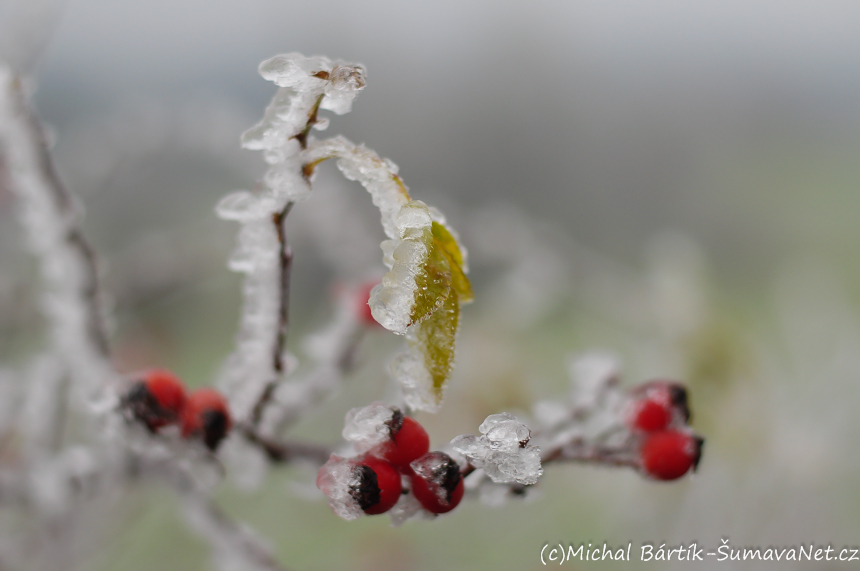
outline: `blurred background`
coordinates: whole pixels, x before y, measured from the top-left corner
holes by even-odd
[[[114,304],[116,356],[123,371],[154,365],[173,368],[193,386],[210,383],[233,344],[240,303],[240,279],[225,268],[237,226],[217,219],[212,208],[228,191],[252,187],[264,166],[259,154],[239,149],[239,135],[260,118],[275,88],[255,73],[260,60],[292,50],[363,63],[369,84],[349,116],[333,117],[327,136],[341,133],[395,161],[414,197],[443,209],[469,250],[477,301],[464,311],[455,375],[442,413],[421,416],[436,447],[476,428],[486,415],[504,410],[526,414],[535,400],[566,396],[570,356],[597,348],[618,354],[627,384],[662,375],[682,379],[691,387],[695,429],[708,439],[699,474],[672,484],[651,483],[628,471],[574,466],[551,466],[532,500],[495,508],[471,502],[439,520],[389,528],[387,517],[342,522],[314,492],[312,470],[274,469],[261,489],[245,493],[226,483],[217,497],[226,511],[255,527],[292,569],[538,569],[544,544],[609,543],[700,544],[715,550],[726,537],[735,546],[860,545],[860,454],[860,264],[860,5],[848,1],[566,2],[530,1],[346,2],[202,1],[0,0],[0,57],[33,76],[37,109],[54,130],[60,173],[86,206],[85,233],[108,263],[105,284]],[[302,359],[302,338],[327,323],[336,286],[382,275],[379,219],[365,192],[329,166],[319,174],[312,199],[294,208],[288,226],[294,251],[291,348]],[[208,548],[186,528],[169,491],[154,485],[113,502],[67,567],[88,571],[210,568]],[[10,195],[0,188],[0,363],[21,367],[43,342],[32,263],[22,245]],[[386,362],[401,340],[376,331],[361,346],[358,370],[344,389],[290,434],[328,444],[338,441],[344,411],[382,397],[387,384]],[[646,564],[567,563],[567,568],[639,568]],[[813,562],[780,568],[842,569],[851,564]]]

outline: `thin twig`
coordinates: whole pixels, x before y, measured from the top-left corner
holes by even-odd
[[[546,453],[542,459],[542,465],[561,462],[573,462],[609,466],[628,467],[639,470],[640,466],[629,454],[626,450],[596,446],[586,446],[575,448],[561,446]]]
[[[238,428],[249,442],[261,448],[272,463],[287,463],[296,459],[306,459],[322,465],[329,459],[332,449],[324,446],[293,441],[278,442],[261,436],[252,426],[243,425]]]
[[[289,326],[289,305],[292,262],[293,256],[287,240],[285,224],[287,218],[295,203],[291,201],[286,204],[282,210],[272,215],[272,221],[276,229],[279,245],[280,282],[278,308],[279,322],[272,360],[274,370],[278,377],[268,382],[254,406],[251,413],[250,422],[253,427],[258,426],[263,416],[265,408],[272,398],[275,390],[284,372],[283,356],[286,350]],[[292,137],[298,141],[303,151],[307,148],[309,132],[318,121],[318,111],[324,95],[320,95],[310,110],[306,124],[301,131]],[[309,183],[309,176],[305,177]]]
[[[287,217],[294,206],[294,202],[288,202],[282,211],[273,215],[273,221],[276,227],[280,249],[279,255],[280,267],[280,293],[278,334],[273,363],[275,371],[279,373],[283,373],[283,353],[286,348],[289,323],[289,310],[290,282],[293,256],[289,246],[284,225]]]

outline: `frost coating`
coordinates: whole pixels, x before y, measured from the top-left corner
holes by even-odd
[[[264,160],[270,165],[256,191],[238,191],[222,198],[215,210],[222,219],[238,221],[241,225],[235,250],[228,263],[229,269],[247,275],[243,284],[244,303],[236,349],[224,366],[221,383],[238,418],[247,418],[267,385],[283,376],[286,356],[278,354],[282,295],[282,256],[277,217],[284,215],[288,204],[306,198],[310,191],[309,179],[304,175],[302,153],[308,142],[308,131],[316,124],[318,109],[325,109],[341,114],[348,112],[355,98],[365,86],[364,69],[360,66],[334,62],[324,57],[307,57],[293,53],[275,56],[259,66],[260,75],[280,87],[267,108],[261,121],[242,135],[242,144],[245,148],[262,151]]]
[[[228,264],[233,270],[246,273],[245,302],[238,349],[225,367],[225,383],[243,387],[242,402],[233,403],[240,416],[248,412],[268,383],[283,376],[278,364],[279,326],[277,313],[267,314],[267,303],[254,298],[278,299],[284,253],[278,248],[281,230],[277,225],[288,204],[307,197],[316,166],[332,158],[347,179],[361,182],[380,211],[381,223],[388,239],[381,244],[384,263],[390,270],[370,294],[369,304],[373,318],[390,331],[407,337],[410,351],[395,368],[410,407],[431,410],[440,407],[443,391],[453,366],[454,344],[459,318],[459,304],[472,301],[471,287],[465,275],[467,267],[465,252],[441,212],[411,198],[395,164],[362,145],[356,145],[341,136],[318,142],[309,139],[311,127],[325,128],[316,115],[321,108],[340,114],[349,111],[353,100],[366,84],[363,68],[318,57],[305,58],[297,53],[272,57],[260,65],[260,74],[281,87],[264,114],[264,119],[242,136],[243,147],[262,151],[270,166],[256,192],[239,191],[222,199],[216,210],[222,218],[240,221],[239,246]],[[275,354],[275,366],[268,360],[258,356]]]
[[[516,417],[507,412],[489,416],[479,427],[482,436],[461,435],[451,441],[451,446],[477,468],[482,468],[492,481],[498,483],[517,483],[525,485],[535,484],[543,473],[540,457],[540,448],[529,444],[530,434],[528,427],[518,421]]]
[[[389,239],[397,240],[401,238],[396,222],[399,210],[410,201],[407,189],[398,175],[398,167],[389,160],[380,158],[375,152],[362,145],[356,145],[344,137],[338,136],[329,139],[312,143],[302,155],[304,164],[316,165],[327,159],[337,159],[336,164],[346,178],[360,183],[370,193],[373,203],[380,211],[383,229]]]
[[[33,117],[21,83],[10,69],[0,64],[0,152],[6,165],[9,187],[18,199],[19,219],[27,235],[30,249],[38,260],[44,290],[41,299],[41,310],[48,323],[52,343],[60,354],[74,381],[72,387],[78,404],[105,400],[106,387],[117,377],[106,355],[106,341],[102,327],[104,309],[92,293],[96,274],[95,263],[80,233],[81,208],[53,173],[53,166],[46,150],[46,133]]]
[[[355,497],[353,491],[360,486],[360,477],[351,460],[332,454],[330,458],[320,470],[317,479],[317,486],[329,499],[329,505],[336,514],[347,520],[356,519],[364,513]]]
[[[393,409],[379,402],[363,407],[352,408],[346,415],[345,424],[342,435],[345,440],[355,443],[358,452],[364,452],[389,439],[391,432],[390,426],[394,413]]]

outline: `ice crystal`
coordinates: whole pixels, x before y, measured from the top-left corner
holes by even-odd
[[[508,413],[490,415],[479,427],[482,436],[462,435],[452,440],[451,444],[454,449],[461,454],[475,467],[482,468],[488,477],[497,483],[517,483],[525,485],[535,484],[542,473],[539,447],[529,444],[530,432],[527,426],[519,422],[515,416]]]

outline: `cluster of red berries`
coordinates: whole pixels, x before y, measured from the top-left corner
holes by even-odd
[[[650,477],[660,480],[673,480],[681,477],[691,470],[695,471],[700,461],[704,439],[694,434],[688,424],[691,418],[686,387],[677,382],[658,380],[645,383],[634,388],[631,392],[632,399],[625,412],[625,421],[630,430],[639,435],[641,470]]]
[[[232,428],[232,421],[226,400],[218,391],[210,388],[202,388],[188,394],[181,380],[168,371],[156,369],[142,372],[122,398],[122,406],[136,420],[140,422],[152,432],[156,432],[169,425],[180,425],[182,438],[201,440],[210,450],[214,451]]]
[[[446,513],[454,509],[461,501],[464,491],[463,480],[459,465],[449,456],[442,452],[429,452],[429,437],[422,425],[412,418],[405,416],[398,408],[392,408],[392,417],[385,423],[388,433],[388,438],[362,455],[349,460],[351,475],[348,493],[366,515],[374,515],[387,512],[396,504],[401,495],[411,489],[412,494],[425,510],[434,514]],[[326,480],[328,465],[321,467],[317,480],[317,486],[329,495]],[[408,489],[404,492],[404,481],[408,481]],[[334,456],[333,460],[341,460]]]

